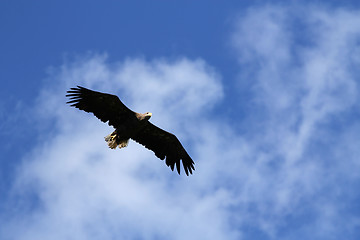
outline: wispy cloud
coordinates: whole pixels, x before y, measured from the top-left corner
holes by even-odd
[[[349,178],[345,177],[340,169],[354,161],[359,162],[358,158],[353,159],[345,157],[346,152],[341,148],[344,128],[336,125],[346,124],[349,131],[356,131],[355,123],[358,118],[350,112],[359,108],[358,83],[359,72],[354,66],[358,65],[358,60],[354,59],[352,52],[357,50],[360,33],[358,12],[342,10],[329,10],[313,7],[294,8],[280,7],[252,8],[238,23],[233,38],[233,43],[237,50],[240,66],[244,66],[242,81],[246,79],[254,79],[252,85],[254,113],[258,135],[254,142],[266,150],[257,153],[255,157],[260,165],[255,168],[256,175],[264,178],[256,185],[251,184],[249,188],[256,186],[258,194],[249,199],[258,202],[262,214],[256,213],[255,217],[264,216],[275,220],[284,221],[284,216],[290,216],[294,218],[307,216],[315,225],[330,222],[328,228],[336,232],[340,229],[335,220],[339,218],[342,211],[335,192],[327,188],[348,188],[337,181],[343,177],[358,187],[359,176]],[[332,214],[328,214],[318,208],[323,198],[328,198],[325,204]],[[264,229],[270,225],[275,233],[278,226],[265,221]],[[354,139],[345,143],[354,146]],[[343,152],[334,157],[334,151]],[[320,211],[313,217],[311,211]],[[245,66],[252,66],[248,71]],[[327,233],[320,231],[319,235]],[[307,17],[303,18],[303,12]]]
[[[134,142],[124,151],[110,151],[102,138],[111,131],[94,117],[65,106],[65,92],[69,87],[79,84],[107,92],[118,93],[126,104],[139,111],[146,111],[152,107],[154,122],[178,134],[195,158],[198,138],[204,137],[205,131],[197,135],[187,134],[195,128],[203,128],[200,123],[207,123],[206,114],[212,104],[222,97],[222,88],[218,74],[202,60],[181,59],[171,62],[164,60],[149,62],[139,59],[130,59],[114,65],[106,62],[106,56],[97,55],[54,70],[50,77],[56,84],[51,83],[44,90],[39,99],[37,109],[42,121],[52,121],[54,131],[44,135],[44,144],[36,148],[27,158],[19,174],[18,189],[31,189],[30,193],[36,195],[38,206],[22,209],[27,215],[20,220],[16,217],[11,225],[7,224],[9,229],[20,227],[23,231],[7,232],[17,239],[51,238],[56,239],[107,239],[116,236],[123,239],[131,239],[135,237],[150,239],[159,237],[175,239],[210,237],[222,238],[224,234],[232,236],[224,222],[225,217],[224,209],[216,207],[219,203],[228,201],[227,193],[222,191],[203,195],[203,191],[196,193],[191,186],[196,177],[190,178],[177,176],[150,152]],[[205,219],[213,228],[209,230],[206,224],[197,224]],[[195,160],[200,166],[201,158]],[[194,124],[196,117],[200,122]],[[205,184],[198,184],[200,189]]]
[[[13,204],[8,206],[18,208],[16,212],[6,212],[7,221],[2,220],[1,225],[6,227],[1,234],[10,239],[240,239],[256,238],[267,239],[337,239],[341,236],[354,237],[359,226],[358,209],[349,210],[347,206],[357,199],[360,176],[358,124],[359,106],[357,58],[360,20],[358,12],[308,7],[297,8],[268,6],[249,9],[237,19],[232,37],[233,45],[239,60],[240,81],[247,82],[251,98],[248,103],[252,108],[241,123],[246,131],[238,132],[229,125],[213,116],[212,107],[222,100],[225,81],[220,75],[221,69],[216,70],[200,59],[192,60],[185,58],[175,60],[159,59],[151,61],[132,57],[120,62],[109,62],[105,55],[92,55],[53,69],[37,103],[38,120],[45,124],[44,141],[27,156],[18,174],[18,180],[14,190],[16,200],[28,201],[28,204]],[[148,150],[133,142],[125,149],[113,151],[108,149],[103,139],[111,130],[89,114],[65,106],[65,90],[78,84],[102,91],[118,94],[129,107],[140,112],[152,111],[154,115],[151,120],[158,125],[177,134],[196,162],[196,171],[192,177],[178,176],[172,172]],[[242,117],[234,114],[232,121]]]

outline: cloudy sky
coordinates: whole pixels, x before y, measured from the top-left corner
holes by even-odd
[[[152,239],[327,239],[360,239],[360,1],[220,1],[216,0],[100,1],[35,1],[15,0],[0,2],[0,70],[2,100],[0,104],[0,238],[6,240],[51,239],[55,240]],[[173,172],[151,152],[132,141],[126,149],[110,150],[103,139],[113,129],[91,115],[66,106],[65,91],[77,85],[118,95],[127,106],[138,112],[152,112],[153,123],[177,135],[195,162],[196,171],[190,176]]]

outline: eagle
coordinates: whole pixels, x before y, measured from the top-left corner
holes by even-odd
[[[186,175],[192,174],[192,171],[195,170],[194,162],[184,148],[176,136],[152,124],[149,120],[152,115],[150,112],[142,113],[135,112],[126,107],[116,95],[94,91],[81,86],[68,90],[66,96],[70,100],[66,102],[71,106],[89,113],[93,113],[97,118],[115,128],[112,133],[104,138],[110,149],[116,149],[116,147],[123,148],[127,146],[130,139],[136,141],[155,153],[156,156],[162,160],[165,160],[166,165],[170,167],[173,172],[175,166],[180,176],[180,160],[182,162]]]

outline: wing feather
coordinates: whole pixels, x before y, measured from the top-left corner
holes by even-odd
[[[93,113],[97,118],[106,123],[106,121],[110,125],[116,128],[120,126],[123,122],[135,117],[135,113],[125,106],[120,100],[117,96],[105,93],[95,91],[79,86],[76,88],[70,88],[72,89],[66,92],[69,93],[65,96],[69,98],[68,104],[79,109],[84,111]]]
[[[180,161],[182,161],[183,165],[186,175],[192,174],[192,171],[195,170],[194,163],[176,136],[170,133],[165,131],[149,122],[148,121],[144,128],[134,136],[133,135],[132,139],[139,143],[143,145],[154,152],[156,156],[162,160],[166,159],[165,160],[166,165],[170,167],[173,171],[175,166],[180,175]]]

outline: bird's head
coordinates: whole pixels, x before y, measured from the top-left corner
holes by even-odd
[[[149,120],[152,115],[152,113],[150,112],[146,112],[144,115],[144,120]]]

